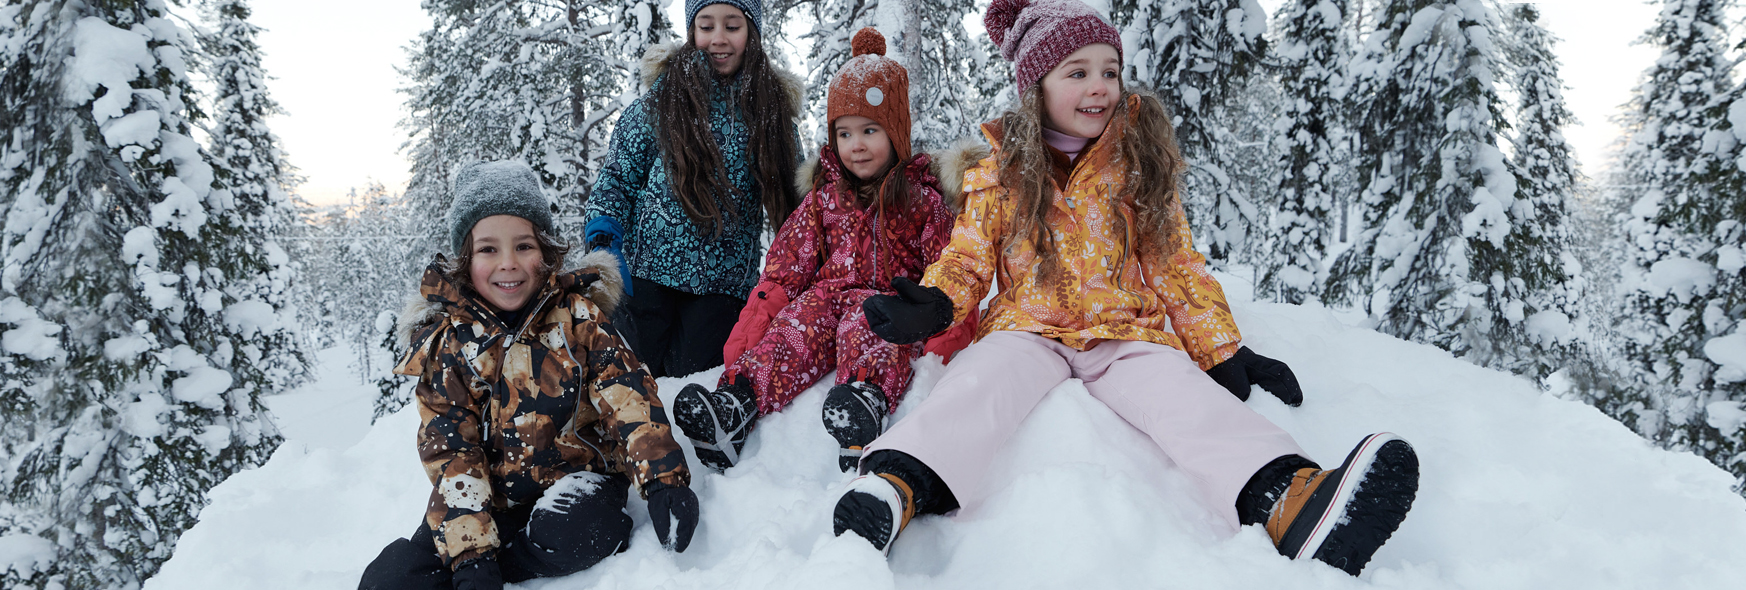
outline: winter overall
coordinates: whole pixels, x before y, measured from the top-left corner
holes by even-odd
[[[748,114],[734,99],[738,77],[712,88],[709,123],[733,192],[728,209],[735,211],[718,236],[694,223],[675,194],[656,136],[653,90],[667,80],[662,75],[675,46],[654,49],[643,59],[643,81],[651,90],[626,108],[615,126],[606,160],[585,207],[585,243],[593,243],[603,234],[621,254],[630,283],[624,313],[614,318],[631,348],[637,351],[655,377],[688,375],[722,363],[721,350],[756,281],[765,214],[759,198],[761,183],[788,180],[760,177],[749,152]],[[800,84],[784,73],[784,82],[793,104],[799,104]]]
[[[759,310],[777,310],[764,328],[735,329],[756,338],[737,347],[745,352],[732,359],[719,384],[724,386],[743,376],[749,380],[756,395],[760,415],[779,411],[826,373],[835,368],[837,385],[859,380],[877,385],[886,396],[890,411],[897,407],[913,375],[911,361],[921,353],[922,345],[895,345],[881,339],[867,328],[861,304],[870,295],[890,292],[890,279],[899,276],[918,279],[949,239],[953,215],[943,200],[927,154],[918,155],[903,165],[914,198],[907,211],[881,211],[876,205],[858,206],[835,150],[825,145],[815,163],[822,185],[809,192],[781,229],[768,254],[763,275],[742,322],[757,322]],[[811,188],[814,175],[803,169],[801,185]],[[875,183],[863,189],[867,194],[880,189]],[[728,351],[736,350],[736,343],[729,342]]]
[[[656,393],[655,382],[605,319],[620,294],[617,259],[600,251],[581,258],[579,270],[552,274],[521,314],[501,314],[444,275],[441,256],[424,273],[420,293],[402,316],[401,336],[408,350],[395,373],[420,377],[415,397],[423,424],[417,436],[420,456],[433,487],[426,515],[411,538],[393,541],[366,570],[359,588],[449,588],[451,571],[482,559],[494,559],[508,582],[581,571],[628,545],[632,522],[623,508],[632,485],[645,497],[661,489],[689,485],[689,472]],[[515,326],[503,323],[511,315],[524,317]]]
[[[995,153],[964,174],[965,209],[939,262],[929,267],[921,283],[946,292],[959,319],[975,308],[996,280],[1000,286],[979,328],[979,340],[957,356],[925,402],[868,447],[864,467],[883,450],[902,451],[930,467],[960,500],[980,496],[986,466],[1045,394],[1070,377],[1082,379],[1090,393],[1147,435],[1191,477],[1211,507],[1237,527],[1236,498],[1253,475],[1276,458],[1304,453],[1288,434],[1253,411],[1202,372],[1237,353],[1240,338],[1220,287],[1205,269],[1204,258],[1193,250],[1188,226],[1179,208],[1176,251],[1162,265],[1136,255],[1131,223],[1135,218],[1134,204],[1117,199],[1126,174],[1112,158],[1128,122],[1118,119],[1074,161],[1053,149],[1055,198],[1045,220],[1055,233],[1060,276],[1049,282],[1039,275],[1034,247],[1028,238],[1006,244],[1012,212],[998,178],[1001,128],[997,120],[982,127]]]

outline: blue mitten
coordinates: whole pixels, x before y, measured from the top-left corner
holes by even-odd
[[[586,225],[584,231],[586,249],[591,252],[596,250],[605,249],[619,259],[620,270],[625,296],[634,295],[632,276],[629,270],[628,261],[622,251],[623,229],[619,221],[609,216],[599,216],[589,221]]]

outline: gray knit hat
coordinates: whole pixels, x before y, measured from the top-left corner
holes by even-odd
[[[484,218],[496,215],[511,215],[528,220],[537,230],[548,233],[552,231],[551,205],[542,193],[540,180],[530,167],[519,161],[475,162],[463,168],[456,177],[453,187],[453,202],[447,216],[450,229],[451,251],[460,254],[466,238],[476,223]]]
[[[707,6],[715,4],[728,4],[742,10],[751,22],[752,27],[761,33],[761,20],[763,9],[763,0],[686,0],[685,26],[688,31],[692,26],[699,10]]]

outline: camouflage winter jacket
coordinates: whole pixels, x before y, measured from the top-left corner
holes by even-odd
[[[583,257],[580,269],[553,274],[530,302],[532,309],[520,326],[505,326],[484,302],[441,274],[441,256],[425,270],[419,296],[402,316],[402,336],[410,346],[395,373],[420,377],[416,395],[422,423],[418,436],[419,454],[434,488],[425,514],[439,554],[451,568],[494,553],[501,541],[491,512],[535,500],[558,479],[578,471],[625,473],[644,495],[667,486],[688,486],[689,472],[656,391],[656,381],[605,319],[623,290],[617,259],[602,251]]]

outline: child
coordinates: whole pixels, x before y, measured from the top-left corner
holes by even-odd
[[[760,29],[763,2],[752,0],[686,0],[688,44],[652,51],[644,60],[643,80],[650,90],[624,110],[615,126],[606,161],[585,206],[585,242],[589,250],[606,249],[620,255],[629,299],[619,325],[626,339],[656,377],[688,375],[722,363],[721,349],[757,277],[763,226],[779,227],[799,200],[790,183],[800,157],[794,121],[799,112],[801,83],[773,67],[763,50]]]
[[[633,523],[625,511],[627,489],[633,486],[648,500],[650,518],[662,543],[684,552],[698,523],[698,506],[683,455],[665,419],[654,380],[604,319],[620,296],[619,264],[608,252],[585,255],[578,270],[556,273],[569,247],[553,239],[550,207],[531,168],[517,161],[473,164],[458,173],[449,220],[453,262],[439,255],[424,273],[420,293],[402,316],[401,338],[410,345],[395,373],[420,377],[416,396],[422,423],[418,436],[419,455],[434,486],[424,519],[410,538],[393,541],[365,571],[359,588],[502,588],[503,583],[575,573],[627,547]]]
[[[821,148],[816,166],[803,170],[798,187],[807,192],[799,208],[782,227],[768,254],[763,276],[723,352],[729,363],[714,392],[691,383],[674,400],[675,423],[692,439],[700,462],[720,470],[734,465],[758,415],[779,411],[826,373],[835,368],[837,385],[829,391],[823,411],[825,427],[840,442],[840,466],[845,472],[859,460],[861,448],[882,432],[885,416],[897,406],[912,377],[910,361],[922,352],[919,344],[898,345],[885,342],[869,332],[860,305],[868,296],[889,291],[893,277],[919,278],[948,240],[952,219],[926,154],[911,155],[907,70],[884,55],[886,41],[873,28],[864,28],[853,37],[852,56],[830,84],[827,114],[831,141]]]
[[[1156,99],[1122,89],[1120,39],[1116,30],[1078,0],[994,0],[984,18],[989,34],[1015,68],[1020,105],[982,128],[994,153],[965,174],[965,206],[948,247],[918,285],[894,280],[897,296],[871,296],[864,305],[871,329],[892,342],[910,342],[939,330],[977,304],[996,279],[1000,285],[980,328],[981,337],[953,362],[924,403],[868,447],[861,472],[835,508],[835,531],[853,530],[884,551],[915,513],[943,513],[982,493],[984,471],[995,453],[1046,393],[1070,377],[1081,379],[1091,394],[1148,436],[1188,474],[1209,506],[1234,525],[1263,524],[1280,552],[1293,558],[1313,557],[1356,575],[1403,520],[1417,490],[1417,459],[1410,445],[1389,433],[1368,436],[1336,469],[1322,470],[1285,432],[1243,404],[1253,379],[1293,406],[1302,399],[1288,367],[1244,349],[1221,291],[1192,245],[1175,184],[1181,165],[1166,112]]]

